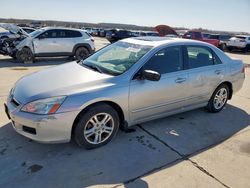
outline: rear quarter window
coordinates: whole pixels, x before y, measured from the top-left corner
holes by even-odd
[[[78,31],[69,30],[65,30],[65,35],[66,33],[65,37],[68,38],[73,38],[82,37],[82,34]]]

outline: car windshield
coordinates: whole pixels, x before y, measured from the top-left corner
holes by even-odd
[[[80,65],[91,68],[103,73],[110,74],[116,76],[124,73],[149,51],[153,47],[151,46],[147,46],[143,45],[133,44],[121,41],[119,41],[104,48],[94,54],[88,58],[80,62]]]

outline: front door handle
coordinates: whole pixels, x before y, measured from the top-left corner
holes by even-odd
[[[221,70],[217,70],[216,69],[215,74],[219,75],[223,72]]]
[[[186,78],[178,78],[174,81],[177,83],[182,83],[186,81]]]

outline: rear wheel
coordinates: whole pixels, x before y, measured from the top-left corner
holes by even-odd
[[[214,92],[208,103],[207,108],[210,112],[218,112],[222,110],[226,104],[229,97],[229,89],[227,85],[225,84],[223,84],[219,86]]]
[[[110,106],[106,104],[99,104],[93,106],[82,114],[78,123],[77,123],[73,133],[73,137],[75,141],[79,146],[83,146],[87,149],[91,149],[99,147],[104,145],[111,141],[111,140],[116,134],[118,130],[119,126],[119,117],[117,112]]]
[[[33,63],[34,59],[34,57],[32,51],[28,48],[23,48],[23,49],[17,52],[16,55],[17,60],[24,63]]]
[[[229,52],[232,52],[233,50],[233,48],[231,47],[229,47],[227,48]]]
[[[225,51],[227,48],[226,44],[224,43],[223,42],[220,46],[220,49],[223,51]]]
[[[89,53],[88,49],[87,49],[84,47],[80,47],[76,49],[75,54],[75,58],[78,62],[79,61],[88,57]]]

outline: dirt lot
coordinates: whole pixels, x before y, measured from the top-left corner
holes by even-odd
[[[65,58],[41,59],[30,65],[19,64],[7,57],[0,56],[0,183],[0,187],[23,187],[27,188],[50,187],[85,187],[89,186],[98,187],[178,187],[225,187],[246,188],[250,187],[250,115],[250,66],[246,70],[246,78],[243,88],[233,98],[222,112],[217,114],[209,114],[203,108],[135,126],[136,131],[131,133],[120,132],[113,142],[99,149],[88,151],[77,147],[74,143],[47,145],[36,143],[19,135],[12,129],[11,125],[4,112],[3,105],[9,90],[20,77],[42,69],[70,61]],[[246,64],[250,65],[250,54],[228,54],[237,58],[243,59]],[[96,48],[100,48],[108,43],[105,39],[96,38]]]

